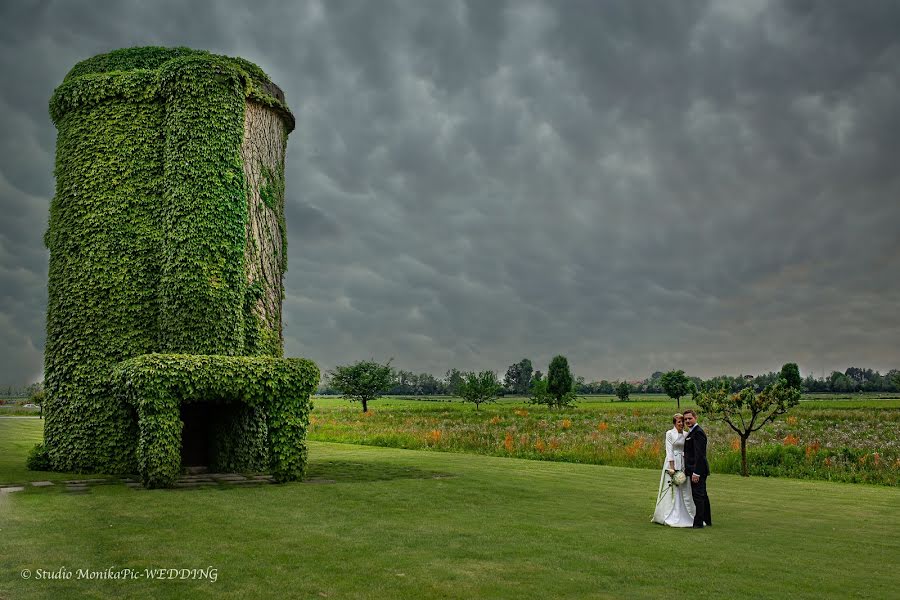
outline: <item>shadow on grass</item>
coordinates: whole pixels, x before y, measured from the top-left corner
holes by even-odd
[[[398,465],[388,462],[318,461],[309,461],[304,483],[359,483],[405,479],[435,479],[453,477],[450,473],[420,469],[416,467]]]

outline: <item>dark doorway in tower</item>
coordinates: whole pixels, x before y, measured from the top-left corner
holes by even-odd
[[[181,453],[181,462],[183,467],[209,467],[214,458],[213,419],[212,410],[215,404],[206,402],[181,403],[180,416],[183,423]]]

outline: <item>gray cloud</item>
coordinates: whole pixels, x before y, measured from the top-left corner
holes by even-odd
[[[329,2],[161,3],[17,2],[0,7],[0,64],[10,84],[0,91],[2,127],[0,174],[0,331],[5,341],[0,382],[23,383],[40,375],[48,256],[42,245],[52,185],[54,130],[46,111],[49,95],[75,61],[115,48],[136,45],[184,45],[247,58],[263,67],[284,90],[297,119],[287,156],[289,255],[284,316],[287,354],[309,356],[325,368],[362,358],[393,358],[396,366],[440,374],[449,368],[501,370],[525,355],[543,369],[555,353],[563,353],[585,378],[642,377],[657,369],[682,368],[696,375],[768,371],[794,359],[805,373],[863,365],[883,370],[900,366],[898,303],[900,184],[895,164],[900,151],[900,40],[895,27],[900,11],[894,3],[724,1],[716,2]]]

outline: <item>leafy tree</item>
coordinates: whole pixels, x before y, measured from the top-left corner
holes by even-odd
[[[533,385],[534,383],[542,380],[543,376],[542,371],[538,370],[534,372],[531,383]]]
[[[624,402],[628,401],[631,387],[627,381],[622,381],[615,389],[615,393],[619,400]]]
[[[831,392],[849,392],[854,391],[853,381],[845,374],[837,371],[833,371],[830,377],[829,386]]]
[[[504,383],[507,390],[511,393],[515,393],[520,378],[519,367],[519,363],[514,363],[508,367],[507,371],[504,377]]]
[[[371,361],[359,361],[351,365],[339,366],[330,372],[331,386],[342,393],[343,397],[352,401],[361,401],[363,412],[367,412],[367,404],[389,390],[394,382],[394,374],[389,362],[383,365],[377,362]]]
[[[450,395],[455,396],[457,395],[459,387],[463,381],[463,375],[457,368],[452,368],[446,372],[444,380],[446,392]]]
[[[530,390],[530,396],[527,401],[532,404],[545,405],[552,408],[554,398],[548,393],[548,381],[545,379],[539,379],[532,382]]]
[[[686,377],[683,370],[673,370],[663,374],[660,380],[661,387],[670,398],[676,399],[678,408],[680,411],[680,398],[685,396],[696,389],[690,379]]]
[[[465,402],[471,402],[475,404],[476,410],[479,410],[480,404],[486,402],[494,402],[502,387],[493,371],[481,371],[480,373],[468,372],[463,376],[463,380],[457,391],[457,395]]]
[[[558,355],[552,359],[548,369],[547,384],[547,391],[553,399],[553,404],[558,408],[569,405],[577,399],[577,395],[574,389],[574,381],[567,360],[564,356]]]
[[[813,375],[809,373],[803,382],[803,388],[810,392],[816,392],[823,391],[820,380],[815,379]]]
[[[900,390],[900,370],[892,369],[886,375],[885,379],[893,383],[893,386],[898,390]]]
[[[429,373],[420,373],[417,378],[418,382],[416,394],[419,395],[435,395],[441,390],[442,386],[441,382]]]
[[[611,394],[615,393],[615,390],[613,384],[607,380],[603,379],[605,380],[601,380],[596,388],[597,393],[604,394]]]
[[[591,393],[592,389],[591,385],[586,382],[583,376],[576,377],[574,386],[577,393],[582,394],[587,394]]]
[[[749,388],[745,388],[733,394],[724,388],[699,392],[695,397],[696,404],[712,419],[724,421],[740,438],[742,466],[742,476],[748,476],[746,446],[747,440],[752,433],[799,403],[801,394],[799,390],[790,386],[785,380],[779,379],[776,383],[768,385],[758,393]]]
[[[779,376],[786,381],[788,386],[798,390],[802,390],[802,381],[797,363],[787,363],[783,365]]]
[[[660,382],[663,372],[657,371],[652,373],[649,380],[645,380],[643,387],[644,387],[644,392],[651,393],[658,393],[663,391]]]
[[[504,378],[506,386],[512,393],[522,395],[527,394],[531,381],[533,369],[530,359],[524,358],[517,363],[510,365]]]

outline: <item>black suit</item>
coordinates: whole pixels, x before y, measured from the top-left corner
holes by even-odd
[[[711,525],[710,505],[706,489],[706,480],[710,473],[709,465],[707,459],[707,438],[700,425],[696,425],[686,436],[684,449],[685,467],[685,473],[689,478],[694,474],[698,475],[700,479],[697,483],[691,481],[691,488],[692,496],[696,509],[694,520],[694,527],[702,527],[704,523]]]

